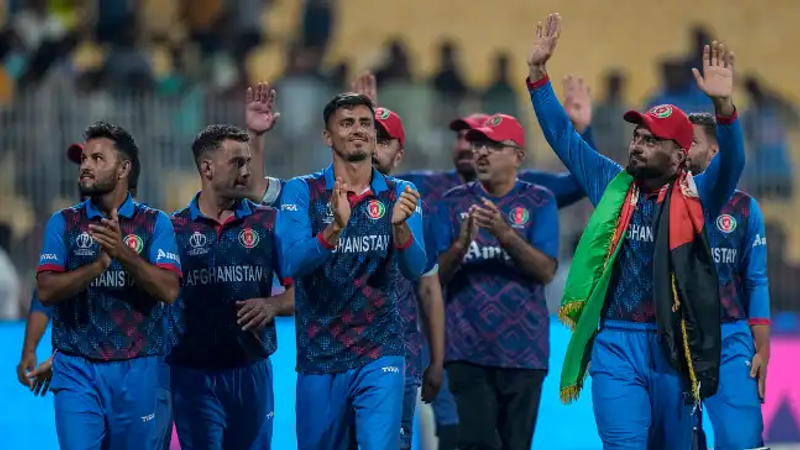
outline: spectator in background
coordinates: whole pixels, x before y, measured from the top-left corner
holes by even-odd
[[[685,58],[661,61],[661,66],[663,89],[648,102],[648,108],[658,105],[665,104],[673,104],[686,111],[697,112],[713,112],[713,105],[706,95],[698,89],[691,74],[691,67]]]
[[[439,72],[433,77],[433,85],[435,90],[442,96],[449,99],[457,99],[463,97],[469,92],[457,63],[456,52],[456,45],[451,41],[444,41],[440,47],[440,65]]]
[[[798,115],[794,107],[775,93],[764,88],[755,76],[751,76],[745,79],[745,87],[750,99],[748,110],[743,115],[743,124],[747,147],[750,152],[745,172],[745,179],[748,187],[757,197],[766,198],[770,197],[787,198],[791,196],[793,184],[793,171],[786,131],[787,125],[798,124]]]
[[[19,300],[20,292],[20,280],[17,272],[8,254],[10,247],[11,229],[8,224],[4,223],[0,225],[0,320],[10,320],[19,318],[20,308]]]
[[[492,82],[485,92],[481,95],[482,110],[492,113],[502,113],[514,116],[519,116],[517,101],[517,97],[509,81],[509,56],[507,52],[500,52],[495,57],[495,70]]]
[[[403,43],[398,38],[389,43],[388,48],[388,55],[386,63],[375,71],[376,80],[379,85],[384,85],[391,82],[411,82],[412,80],[407,51]]]
[[[303,45],[307,48],[314,48],[324,53],[329,41],[333,25],[333,17],[331,9],[331,0],[305,0],[306,6],[303,19],[302,32]]]
[[[232,49],[235,60],[244,61],[247,54],[251,49],[258,46],[262,40],[262,28],[261,17],[265,2],[262,0],[229,0],[227,3],[227,12],[233,35],[233,47]]]
[[[628,159],[627,145],[631,131],[630,126],[617,119],[630,109],[625,102],[625,90],[627,81],[623,73],[618,69],[612,69],[605,74],[604,82],[605,90],[605,98],[596,104],[593,115],[592,131],[597,145],[597,150],[621,164],[626,164]]]
[[[143,49],[137,45],[137,27],[132,15],[131,17],[118,34],[115,42],[108,53],[108,57],[105,62],[103,72],[107,82],[112,89],[128,91],[141,91],[151,89],[154,81],[149,57]]]

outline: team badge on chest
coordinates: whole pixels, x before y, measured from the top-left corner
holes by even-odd
[[[143,240],[138,235],[134,234],[128,234],[122,241],[132,250],[138,254],[141,254],[143,247]]]
[[[722,214],[717,217],[715,222],[718,229],[720,231],[727,234],[731,233],[737,228],[737,223],[736,219],[732,216],[728,214]]]
[[[377,220],[384,217],[386,209],[385,205],[379,200],[373,199],[368,202],[366,209],[367,214],[372,220]]]
[[[257,232],[250,227],[244,229],[239,233],[238,238],[240,245],[245,248],[251,249],[257,246],[259,241],[259,236]]]
[[[530,217],[530,213],[527,208],[521,207],[512,208],[508,215],[508,218],[512,227],[519,228],[523,228],[529,221]]]

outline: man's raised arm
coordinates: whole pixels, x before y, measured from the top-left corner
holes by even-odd
[[[714,105],[717,118],[717,138],[719,145],[719,151],[706,170],[697,177],[697,185],[706,215],[715,216],[726,203],[734,191],[744,168],[745,160],[742,132],[732,99],[735,55],[721,43],[715,41],[710,45],[705,45],[703,53],[703,74],[696,68],[692,69],[698,87],[710,97]]]
[[[262,203],[267,195],[270,179],[266,176],[264,166],[264,146],[265,134],[273,128],[281,113],[275,112],[276,91],[266,82],[258,82],[255,87],[248,87],[246,94],[245,121],[249,137],[249,145],[251,152],[251,183],[248,198],[255,203]]]
[[[607,184],[622,169],[619,165],[597,152],[583,140],[574,127],[570,119],[554,93],[546,71],[546,63],[554,52],[561,30],[561,17],[557,13],[548,15],[545,24],[537,24],[535,41],[528,59],[529,75],[527,82],[530,95],[537,119],[547,141],[567,168],[576,177],[594,205],[598,203]]]

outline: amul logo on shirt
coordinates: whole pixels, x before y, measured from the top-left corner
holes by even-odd
[[[380,218],[384,217],[386,209],[385,205],[379,200],[375,199],[369,201],[366,208],[367,210],[367,214],[371,219],[376,220],[380,219]]]
[[[240,244],[243,248],[251,249],[258,245],[259,239],[258,233],[251,228],[245,228],[239,233],[238,238]]]
[[[143,241],[138,235],[134,234],[128,234],[122,241],[132,250],[138,254],[141,254],[143,247]]]

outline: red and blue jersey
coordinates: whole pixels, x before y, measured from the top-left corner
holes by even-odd
[[[94,360],[121,360],[162,354],[165,338],[162,323],[165,305],[136,285],[133,278],[119,261],[113,259],[111,265],[84,290],[72,297],[57,303],[52,307],[53,328],[52,337],[54,347],[60,351]],[[105,216],[88,200],[55,213],[47,224],[37,272],[47,271],[60,272],[71,271],[95,261],[99,253],[99,247],[89,233],[89,224],[98,223]],[[181,266],[172,225],[167,215],[160,211],[135,202],[130,195],[118,209],[119,222],[124,242],[149,262],[159,267],[181,274]]]
[[[653,298],[653,261],[658,195],[642,193],[613,268],[606,301],[605,318],[641,322],[655,322]],[[577,133],[555,94],[549,81],[545,78],[528,86],[535,113],[545,138],[568,169],[576,178],[593,205],[597,205],[610,181],[623,169],[620,165],[596,151]],[[731,117],[717,117],[717,138],[720,150],[705,172],[694,177],[698,192],[706,217],[715,217],[731,197],[744,167],[744,152],[741,128],[735,114]]]
[[[494,235],[485,229],[479,229],[458,269],[445,287],[446,323],[446,360],[451,361],[460,360],[483,365],[508,368],[546,369],[549,355],[549,318],[543,285],[532,280],[519,269]],[[502,198],[493,197],[487,193],[479,182],[472,182],[455,188],[446,194],[439,206],[435,223],[437,248],[439,254],[446,252],[459,234],[462,221],[466,218],[470,207],[481,203],[483,197],[491,200],[503,214],[508,224],[536,249],[554,258],[558,257],[559,237],[557,206],[553,194],[545,188],[518,180],[511,192]]]
[[[278,219],[277,232],[283,273],[295,280],[295,309],[297,340],[298,370],[302,373],[335,373],[361,367],[383,356],[404,356],[403,329],[399,313],[398,280],[400,276],[413,280],[421,276],[426,264],[421,206],[407,220],[412,235],[408,242],[394,242],[391,219],[395,201],[409,183],[385,176],[373,169],[370,187],[364,194],[350,196],[351,216],[336,246],[330,246],[322,237],[322,231],[334,220],[330,202],[334,181],[333,166],[322,171],[292,179],[284,186]]]
[[[172,365],[205,369],[241,367],[267,358],[276,348],[276,335],[274,323],[259,331],[243,331],[237,323],[237,301],[271,296],[273,275],[278,269],[275,236],[276,209],[257,205],[247,200],[239,201],[231,218],[222,224],[203,215],[198,206],[199,193],[186,208],[173,214],[172,221],[184,271],[181,293],[173,308],[175,343],[166,360]]]
[[[722,321],[750,320],[751,324],[764,324],[770,321],[768,281],[766,270],[766,238],[763,217],[757,201],[746,193],[737,190],[720,212],[717,217],[706,217],[706,228],[717,273],[719,277]]]

